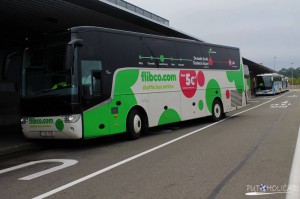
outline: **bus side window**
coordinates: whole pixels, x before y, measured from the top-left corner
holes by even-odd
[[[89,94],[91,95],[93,94],[92,90],[93,86],[93,83],[95,83],[98,81],[94,81],[93,71],[100,73],[101,76],[102,64],[102,62],[101,61],[93,60],[82,60],[81,63],[82,81],[82,85],[89,88]],[[100,78],[97,79],[101,80]]]
[[[101,71],[92,71],[92,91],[93,95],[102,95],[102,91],[101,76]]]

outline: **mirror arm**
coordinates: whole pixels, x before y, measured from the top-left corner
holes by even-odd
[[[75,47],[76,46],[82,46],[83,44],[83,40],[81,39],[73,39],[75,40],[72,40],[67,44],[73,46]]]

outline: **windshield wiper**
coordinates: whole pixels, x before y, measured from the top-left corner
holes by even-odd
[[[42,89],[44,90],[40,90],[38,91],[33,93],[33,94],[46,93],[54,90],[50,89]]]

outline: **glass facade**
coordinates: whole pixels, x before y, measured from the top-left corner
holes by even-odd
[[[169,21],[165,19],[147,11],[129,3],[125,1],[121,0],[106,0],[112,3],[127,9],[138,14],[151,19],[160,23],[164,25],[169,26]]]

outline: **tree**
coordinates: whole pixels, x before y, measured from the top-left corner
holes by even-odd
[[[293,76],[295,78],[300,78],[300,68],[292,69],[294,68],[287,68],[289,69],[282,68],[278,73],[287,77],[291,78]]]

